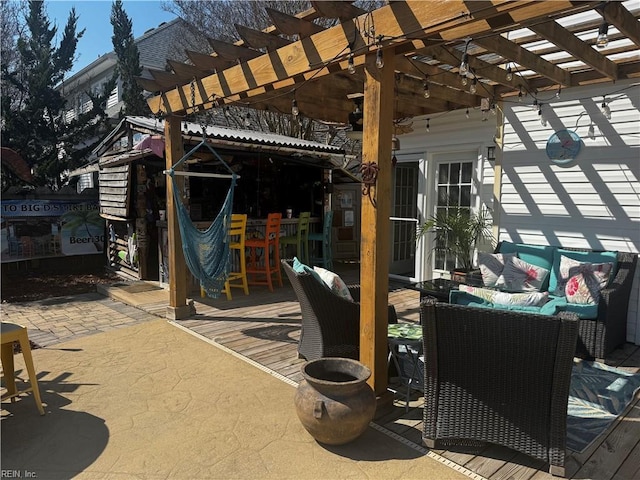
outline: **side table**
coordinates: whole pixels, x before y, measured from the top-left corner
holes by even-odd
[[[411,389],[423,392],[424,386],[424,358],[422,354],[422,326],[418,324],[397,323],[388,325],[389,362],[393,361],[396,371],[403,386],[406,386],[405,401],[405,410],[408,412]],[[394,393],[398,393],[390,388]]]

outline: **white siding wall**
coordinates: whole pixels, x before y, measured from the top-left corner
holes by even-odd
[[[505,104],[505,133],[500,224],[500,240],[622,251],[640,252],[640,112],[639,107],[640,87],[622,82],[564,90],[560,99],[554,97],[552,92],[540,95],[548,125],[543,127],[537,111],[517,103]],[[548,159],[545,152],[546,142],[553,132],[564,128],[576,131],[582,138],[582,149],[575,160],[565,165],[557,165]],[[629,306],[628,329],[628,340],[640,345],[639,294],[638,270]],[[601,111],[604,94],[611,109],[612,117],[609,121]]]
[[[430,133],[425,132],[425,117],[414,119],[414,132],[401,136],[402,152],[418,153],[425,160],[421,166],[425,178],[421,179],[418,207],[424,219],[434,210],[431,195],[433,173],[431,163],[449,152],[476,150],[478,155],[477,180],[478,205],[483,204],[492,209],[499,207],[499,240],[635,252],[640,252],[640,88],[627,82],[564,89],[560,98],[554,98],[555,90],[539,95],[548,124],[542,127],[537,111],[531,108],[532,99],[528,97],[521,103],[504,102],[505,134],[503,157],[502,192],[499,205],[493,202],[494,173],[493,162],[486,161],[486,147],[493,145],[493,137],[496,132],[495,117],[490,115],[488,121],[482,123],[479,110],[472,110],[467,120],[463,110],[430,119]],[[545,150],[547,140],[554,132],[565,128],[576,131],[582,138],[582,149],[574,162],[559,166],[548,159]],[[627,340],[640,346],[640,269],[638,267],[629,306]],[[612,117],[609,121],[601,111],[604,94],[611,109]],[[416,265],[416,270],[426,278],[431,272],[422,265]],[[417,255],[418,262],[426,262],[426,246],[422,246],[424,255]],[[590,139],[590,125],[595,128]]]

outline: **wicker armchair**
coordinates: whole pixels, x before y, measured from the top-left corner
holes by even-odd
[[[573,313],[549,316],[440,303],[430,296],[421,303],[425,376],[423,442],[430,448],[443,448],[454,445],[481,445],[489,443],[502,445],[548,463],[552,474],[564,476],[567,407],[573,359],[576,346],[578,321]]]
[[[332,292],[311,275],[307,273],[298,273],[293,270],[291,260],[281,260],[283,268],[292,285],[300,304],[302,316],[302,325],[298,351],[299,357],[308,360],[313,360],[324,357],[343,357],[355,359],[359,359],[359,337],[360,306],[358,303],[360,290],[359,286],[348,286],[355,303],[345,299]],[[389,323],[397,323],[397,315],[394,307],[389,305]]]

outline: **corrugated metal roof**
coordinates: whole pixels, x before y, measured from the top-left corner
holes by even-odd
[[[218,139],[246,143],[285,147],[299,149],[307,151],[325,152],[333,154],[343,154],[344,150],[335,146],[286,136],[278,134],[247,130],[235,129],[219,126],[206,126],[206,136],[211,139]],[[151,118],[135,116],[127,116],[126,121],[134,125],[151,130],[154,130],[162,134],[164,131],[164,121]],[[190,122],[181,122],[182,135],[202,136],[202,126],[196,123]]]

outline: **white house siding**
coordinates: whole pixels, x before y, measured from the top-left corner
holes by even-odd
[[[529,104],[504,103],[505,126],[500,223],[500,240],[621,251],[640,252],[640,112],[639,107],[640,87],[629,82],[565,89],[560,98],[556,98],[553,91],[539,95],[542,111],[548,122],[547,126],[542,125],[537,111],[531,108],[532,99],[528,98]],[[575,160],[565,165],[558,165],[548,159],[545,150],[547,139],[556,131],[563,129],[574,130],[582,139],[582,148]],[[639,286],[637,270],[629,307],[627,339],[640,345]],[[606,119],[601,110],[604,94],[611,110],[611,120]],[[590,139],[590,126],[594,126]]]
[[[472,109],[468,120],[463,109],[429,119],[430,133],[425,131],[426,117],[413,119],[414,132],[400,136],[402,152],[421,157],[421,171],[424,175],[419,184],[418,209],[423,220],[433,212],[433,176],[434,160],[446,158],[450,153],[476,151],[478,155],[476,196],[477,206],[484,205],[494,210],[499,223],[498,240],[622,251],[640,253],[640,88],[628,81],[562,90],[560,99],[555,97],[556,90],[538,94],[548,124],[542,127],[537,110],[532,108],[533,98],[525,97],[522,102],[503,102],[505,125],[500,202],[494,203],[494,162],[486,160],[486,148],[493,145],[497,118],[489,114],[487,122],[482,122],[480,111]],[[575,161],[563,166],[556,165],[547,158],[545,150],[547,140],[553,132],[564,128],[575,131],[582,137],[582,148]],[[640,345],[640,269],[638,267],[630,299],[627,334],[628,341]],[[439,275],[428,267],[428,245],[419,245],[416,271],[423,279]],[[608,121],[600,110],[605,94],[613,116]],[[589,138],[589,128],[592,123],[594,127],[593,138]]]

